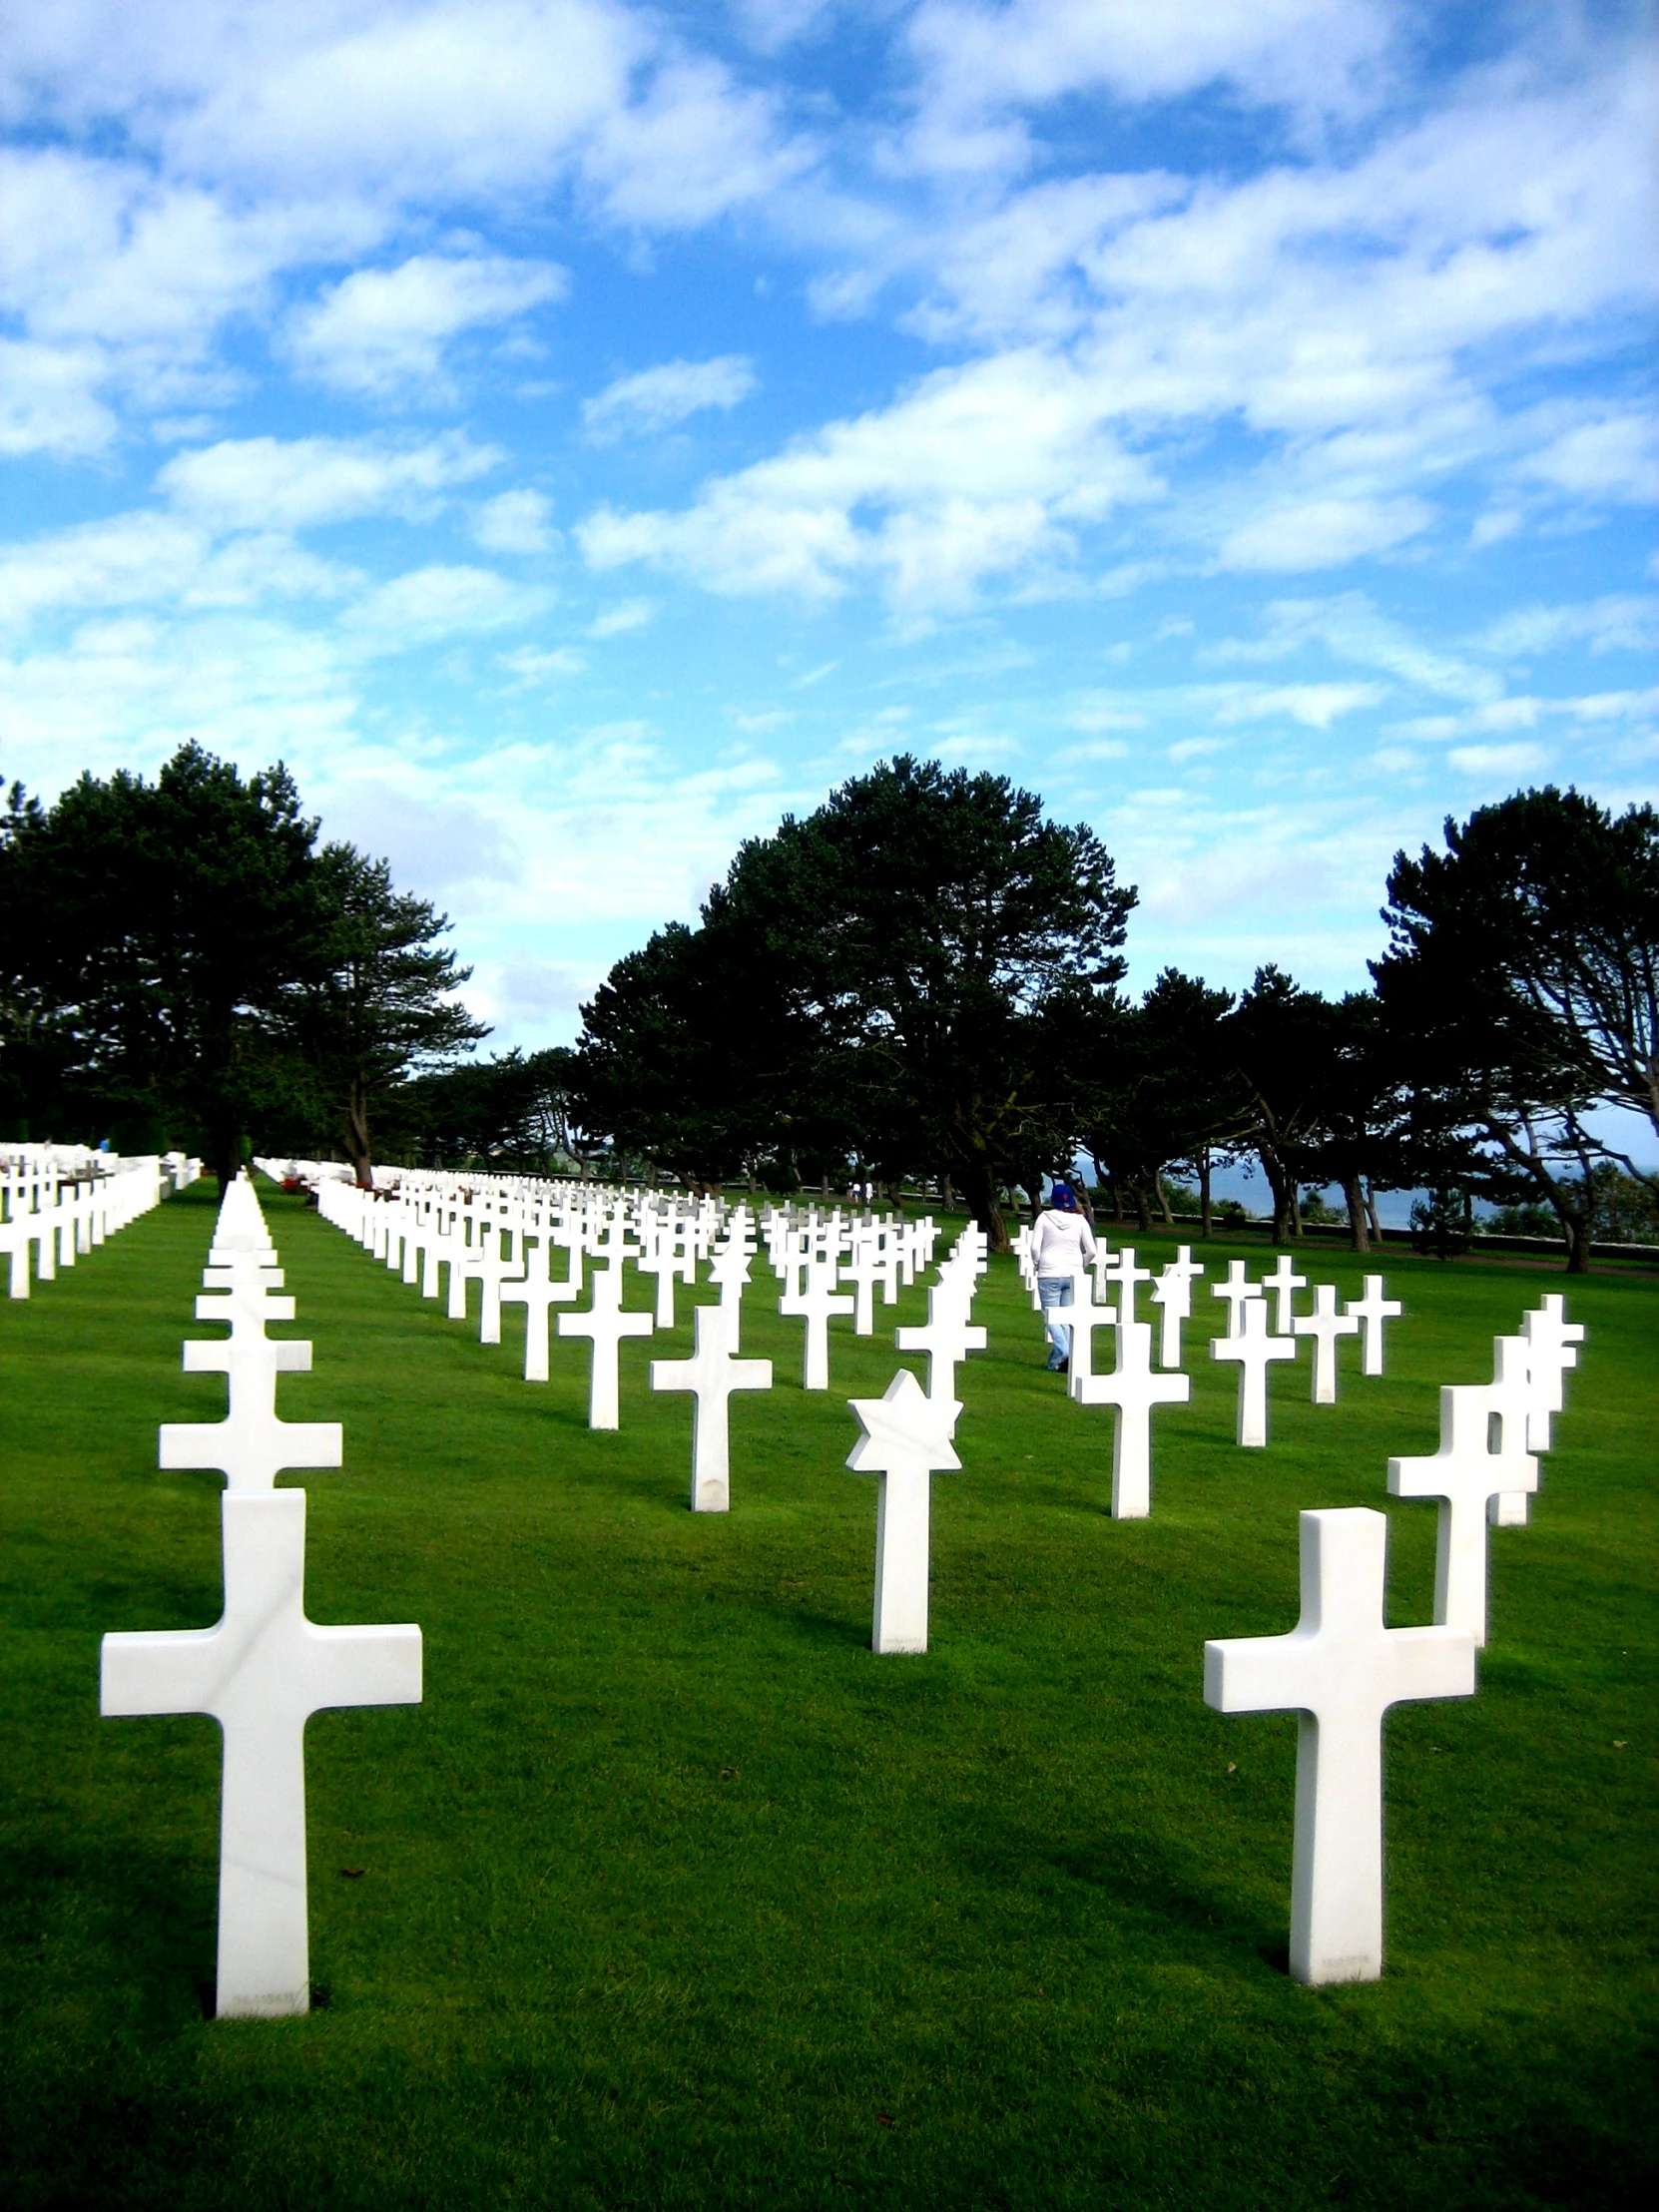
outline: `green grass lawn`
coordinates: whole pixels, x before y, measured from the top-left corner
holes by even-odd
[[[180,1369],[214,1215],[201,1185],[0,1317],[0,2203],[44,2207],[1522,2207],[1632,2203],[1655,2165],[1653,1892],[1657,1280],[1387,1257],[1407,1318],[1391,1327],[1387,1377],[1364,1382],[1349,1341],[1337,1408],[1308,1403],[1308,1355],[1273,1375],[1270,1448],[1233,1446],[1234,1373],[1197,1356],[1226,1313],[1199,1285],[1191,1404],[1155,1415],[1153,1518],[1109,1519],[1111,1416],[1067,1401],[1008,1261],[980,1292],[991,1348],[959,1370],[961,1473],[934,1481],[931,1651],[918,1659],[870,1654],[874,1482],[846,1473],[850,1395],[879,1395],[897,1364],[889,1328],[924,1317],[919,1286],[862,1342],[833,1326],[830,1394],[799,1390],[801,1324],[781,1321],[764,1264],[749,1294],[743,1352],[775,1359],[776,1390],[734,1399],[731,1515],[688,1512],[691,1399],[645,1389],[647,1360],[688,1352],[691,1328],[625,1347],[621,1433],[586,1430],[586,1345],[555,1342],[550,1385],[523,1384],[518,1316],[491,1350],[294,1202],[261,1191],[316,1367],[279,1386],[286,1417],[344,1421],[345,1467],[309,1475],[309,1614],[321,1622],[419,1621],[426,1640],[423,1706],[319,1715],[308,1727],[312,2015],[282,2022],[213,2023],[219,1733],[207,1719],[99,1720],[98,1641],[104,1630],[209,1626],[220,1612],[218,1476],[155,1471],[157,1424],[221,1414],[224,1382]],[[1438,1383],[1490,1378],[1490,1339],[1558,1289],[1590,1336],[1527,1528],[1493,1532],[1491,1638],[1476,1699],[1398,1709],[1387,1724],[1388,1972],[1381,1983],[1311,1992],[1286,1977],[1295,1717],[1221,1718],[1201,1700],[1204,1639],[1287,1631],[1297,1619],[1299,1507],[1368,1504],[1390,1514],[1390,1620],[1429,1618],[1435,1508],[1385,1498],[1386,1457],[1434,1448]],[[1366,1262],[1316,1250],[1303,1270],[1355,1292]]]

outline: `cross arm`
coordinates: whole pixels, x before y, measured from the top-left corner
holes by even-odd
[[[1294,1710],[1317,1711],[1320,1669],[1313,1637],[1300,1628],[1282,1636],[1207,1641],[1205,1645],[1204,1697],[1206,1704],[1223,1713]]]
[[[320,1626],[307,1620],[301,1622],[303,1671],[312,1711],[340,1707],[421,1703],[423,1690],[422,1639],[419,1626],[411,1623],[364,1626]]]
[[[226,1647],[221,1625],[202,1630],[109,1633],[101,1639],[100,1712],[105,1718],[210,1712],[225,1671]]]

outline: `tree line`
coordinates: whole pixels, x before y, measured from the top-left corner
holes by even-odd
[[[155,778],[84,775],[47,809],[14,782],[0,812],[0,1137],[101,1142],[132,1152],[179,1146],[200,1154],[223,1182],[255,1150],[343,1151],[366,1180],[382,1108],[406,1124],[412,1083],[456,1058],[486,1034],[453,995],[471,974],[441,942],[448,921],[425,900],[393,886],[388,865],[341,841],[323,842],[281,764],[244,780],[236,768],[187,743]]]
[[[924,1183],[966,1203],[1000,1248],[1009,1206],[1085,1154],[1114,1207],[1147,1226],[1181,1183],[1210,1233],[1215,1170],[1248,1158],[1267,1179],[1276,1242],[1299,1234],[1315,1192],[1338,1188],[1357,1249],[1378,1237],[1377,1193],[1425,1190],[1424,1234],[1449,1250],[1480,1198],[1526,1228],[1554,1225],[1579,1269],[1596,1234],[1655,1233],[1659,1188],[1598,1132],[1597,1109],[1624,1106],[1659,1129],[1659,819],[1647,805],[1615,815],[1574,790],[1529,790],[1445,827],[1444,849],[1394,856],[1382,912],[1388,938],[1367,989],[1332,999],[1265,964],[1238,994],[1169,967],[1138,998],[1125,990],[1123,947],[1136,898],[1093,830],[1057,823],[1009,780],[900,756],[842,784],[816,812],[742,845],[693,926],[673,922],[615,965],[588,1005],[577,1045],[481,1059],[445,917],[350,844],[322,841],[281,764],[251,777],[189,744],[155,778],[84,776],[47,809],[13,785],[0,818],[0,1135],[107,1138],[128,1151],[183,1142],[225,1176],[252,1150],[346,1155],[365,1179],[375,1158],[646,1173],[706,1188],[741,1180],[772,1190]]]
[[[1424,1229],[1444,1250],[1478,1199],[1556,1224],[1576,1271],[1616,1190],[1651,1211],[1655,1184],[1594,1130],[1597,1108],[1632,1108],[1659,1134],[1659,819],[1644,805],[1616,817],[1576,791],[1530,790],[1445,827],[1445,851],[1397,854],[1386,884],[1387,943],[1367,989],[1332,1000],[1268,964],[1237,994],[1168,968],[1138,1000],[1124,991],[1123,945],[1136,896],[1091,829],[1049,822],[1038,798],[999,778],[900,757],[846,783],[813,814],[743,845],[693,927],[673,923],[616,965],[587,1008],[570,1080],[579,1115],[624,1151],[704,1186],[746,1175],[772,1189],[851,1177],[892,1188],[918,1177],[964,1199],[998,1247],[1006,1241],[1004,1205],[1087,1153],[1104,1188],[1148,1227],[1174,1173],[1192,1177],[1208,1235],[1213,1171],[1243,1157],[1258,1163],[1272,1195],[1274,1240],[1300,1233],[1304,1191],[1339,1187],[1357,1249],[1377,1238],[1376,1192],[1425,1189]]]

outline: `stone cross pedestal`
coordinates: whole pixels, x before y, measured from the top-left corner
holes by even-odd
[[[1261,1278],[1260,1288],[1264,1295],[1271,1293],[1277,1301],[1273,1333],[1282,1336],[1290,1334],[1294,1307],[1294,1295],[1297,1290],[1307,1287],[1307,1279],[1296,1275],[1290,1254],[1280,1253],[1274,1272]]]
[[[107,1716],[206,1713],[220,1722],[224,1740],[217,2009],[220,2017],[305,2013],[309,1999],[303,1733],[308,1715],[324,1708],[421,1702],[421,1636],[417,1626],[319,1627],[302,1612],[306,1495],[287,1489],[255,1495],[227,1492],[222,1499],[226,1608],[214,1629],[106,1635],[102,1647],[101,1712]]]
[[[622,1273],[620,1264],[595,1270],[592,1279],[593,1304],[589,1311],[559,1316],[560,1337],[587,1337],[593,1342],[590,1392],[590,1429],[616,1430],[619,1426],[619,1349],[623,1339],[652,1335],[655,1326],[652,1314],[622,1310]]]
[[[1262,1301],[1261,1287],[1248,1279],[1245,1262],[1235,1259],[1230,1264],[1225,1282],[1210,1287],[1213,1298],[1227,1301],[1229,1312],[1227,1335],[1231,1338],[1241,1336],[1243,1328],[1241,1315],[1251,1301]]]
[[[925,1326],[903,1327],[894,1332],[897,1351],[924,1354],[928,1357],[927,1396],[935,1402],[953,1401],[955,1369],[971,1351],[984,1351],[987,1341],[985,1327],[970,1323],[972,1284],[952,1278],[928,1289],[928,1320]]]
[[[551,1239],[545,1230],[525,1245],[523,1276],[504,1280],[498,1286],[498,1301],[524,1305],[526,1319],[524,1381],[547,1382],[550,1372],[550,1308],[574,1303],[580,1286],[578,1280],[555,1280],[550,1273]]]
[[[1314,1310],[1310,1315],[1291,1317],[1290,1328],[1295,1337],[1312,1339],[1314,1350],[1312,1384],[1312,1402],[1319,1404],[1331,1404],[1337,1402],[1338,1369],[1336,1344],[1339,1337],[1359,1334],[1360,1322],[1354,1314],[1338,1313],[1336,1286],[1327,1283],[1317,1286]]]
[[[1242,1320],[1241,1333],[1211,1341],[1211,1356],[1214,1361],[1236,1363],[1240,1369],[1236,1440],[1243,1447],[1265,1447],[1268,1436],[1267,1369],[1271,1363],[1295,1359],[1297,1341],[1269,1336],[1267,1302],[1258,1297],[1242,1301],[1236,1309]]]
[[[1153,1302],[1161,1309],[1159,1364],[1166,1370],[1179,1369],[1182,1357],[1182,1324],[1191,1317],[1192,1283],[1206,1272],[1204,1265],[1193,1262],[1190,1247],[1183,1245],[1178,1248],[1177,1258],[1162,1271],[1152,1291]]]
[[[1362,1326],[1362,1373],[1369,1378],[1383,1374],[1383,1322],[1402,1316],[1403,1308],[1400,1302],[1387,1300],[1384,1295],[1384,1282],[1382,1276],[1369,1275],[1364,1278],[1364,1296],[1360,1300],[1347,1302],[1345,1311],[1359,1320]]]
[[[501,1343],[501,1299],[504,1286],[511,1281],[522,1279],[526,1270],[522,1256],[509,1261],[503,1255],[506,1231],[499,1226],[486,1230],[484,1244],[473,1270],[481,1281],[480,1344],[488,1347]],[[525,1239],[520,1233],[515,1240],[522,1252]]]
[[[732,1356],[730,1317],[723,1307],[699,1307],[694,1310],[694,1356],[687,1361],[652,1361],[649,1380],[653,1390],[689,1390],[695,1392],[693,1427],[692,1511],[726,1512],[730,1504],[729,1449],[729,1397],[736,1390],[770,1390],[773,1382],[772,1363],[764,1360],[741,1361]]]
[[[1431,1497],[1439,1500],[1434,1615],[1435,1622],[1466,1632],[1478,1649],[1487,1641],[1488,1513],[1490,1500],[1500,1493],[1532,1492],[1537,1486],[1537,1459],[1516,1448],[1491,1449],[1495,1410],[1492,1390],[1486,1385],[1443,1386],[1440,1391],[1440,1448],[1431,1456],[1389,1458],[1387,1490],[1400,1498]]]
[[[853,1298],[834,1295],[838,1269],[836,1261],[808,1259],[804,1263],[805,1280],[798,1293],[788,1294],[779,1302],[781,1316],[806,1319],[806,1334],[804,1351],[803,1389],[824,1390],[829,1388],[828,1323],[830,1318],[850,1316],[855,1308]]]
[[[1296,1630],[1284,1636],[1214,1641],[1205,1644],[1204,1700],[1221,1713],[1297,1710],[1299,1719],[1290,1964],[1294,1977],[1311,1984],[1379,1978],[1382,1967],[1383,1880],[1382,1802],[1382,1722],[1388,1707],[1398,1702],[1471,1695],[1475,1687],[1475,1644],[1466,1632],[1445,1626],[1386,1629],[1383,1624],[1387,1523],[1385,1515],[1363,1507],[1301,1512],[1301,1617]]]
[[[1117,1366],[1112,1374],[1087,1377],[1076,1394],[1084,1405],[1110,1404],[1116,1407],[1111,1514],[1116,1518],[1147,1517],[1150,1511],[1150,1416],[1154,1404],[1188,1402],[1191,1380],[1184,1374],[1155,1374],[1151,1365],[1151,1324],[1123,1321],[1117,1331]]]
[[[675,1282],[681,1271],[672,1231],[661,1229],[649,1238],[642,1233],[642,1250],[637,1266],[640,1273],[654,1277],[656,1285],[655,1310],[655,1328],[672,1331],[675,1326]]]
[[[961,1405],[954,1401],[926,1396],[910,1371],[900,1370],[881,1399],[848,1401],[864,1432],[845,1462],[851,1470],[878,1474],[876,1555],[872,1649],[878,1653],[921,1653],[927,1650],[931,1472],[960,1468],[950,1440]]]
[[[158,1464],[163,1470],[210,1469],[223,1472],[232,1491],[270,1490],[278,1471],[338,1467],[342,1464],[342,1430],[338,1423],[283,1422],[275,1409],[277,1375],[310,1372],[313,1350],[310,1342],[272,1340],[265,1335],[268,1321],[291,1322],[295,1311],[293,1298],[276,1295],[281,1271],[261,1267],[251,1255],[204,1271],[210,1290],[196,1300],[196,1319],[230,1324],[229,1341],[186,1340],[182,1353],[186,1373],[224,1373],[229,1384],[229,1415],[221,1422],[163,1424],[160,1429]]]

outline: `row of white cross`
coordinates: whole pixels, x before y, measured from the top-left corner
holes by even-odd
[[[8,1260],[8,1293],[14,1301],[31,1297],[31,1280],[47,1283],[160,1202],[166,1188],[180,1189],[200,1171],[200,1164],[177,1156],[177,1167],[155,1156],[122,1157],[75,1148],[22,1145],[0,1151],[0,1255]]]
[[[310,2005],[303,1733],[309,1714],[325,1708],[421,1702],[423,1649],[417,1626],[321,1627],[304,1617],[306,1492],[273,1487],[277,1471],[340,1465],[342,1433],[336,1424],[281,1423],[274,1410],[276,1375],[310,1370],[311,1344],[267,1339],[267,1324],[295,1318],[253,1187],[240,1178],[226,1190],[196,1312],[198,1320],[230,1324],[230,1341],[186,1341],[185,1370],[227,1374],[231,1405],[225,1422],[163,1426],[159,1461],[164,1468],[217,1468],[228,1477],[222,1504],[224,1609],[211,1629],[108,1634],[102,1644],[101,1711],[108,1716],[202,1713],[216,1718],[224,1735],[217,1984],[218,2015],[275,2016],[306,2011]]]
[[[1366,1508],[1302,1514],[1303,1619],[1289,1636],[1213,1642],[1205,1647],[1205,1699],[1222,1711],[1298,1710],[1300,1721],[1291,1969],[1308,1982],[1374,1977],[1382,1967],[1381,1723],[1389,1705],[1410,1699],[1471,1694],[1486,1630],[1489,1522],[1521,1519],[1583,1332],[1566,1321],[1561,1299],[1551,1297],[1524,1318],[1519,1336],[1495,1340],[1493,1382],[1442,1389],[1438,1451],[1387,1463],[1390,1493],[1439,1501],[1434,1622],[1400,1631],[1384,1627],[1386,1518]],[[985,1266],[984,1238],[970,1229],[940,1268],[925,1328],[897,1332],[898,1349],[929,1354],[928,1388],[902,1370],[880,1399],[852,1401],[861,1432],[846,1464],[878,1478],[873,1648],[879,1652],[925,1651],[931,1473],[956,1467],[954,1368],[985,1336],[970,1320],[974,1287]],[[732,1389],[771,1386],[771,1364],[736,1359],[738,1299],[753,1248],[753,1226],[740,1208],[710,1258],[723,1303],[698,1309],[693,1358],[653,1364],[653,1387],[690,1389],[695,1397],[692,1505],[722,1511],[730,1501],[725,1428]],[[181,1448],[164,1430],[164,1463],[242,1466],[245,1481],[279,1465],[338,1464],[338,1433],[275,1420],[275,1374],[308,1363],[308,1347],[253,1348],[265,1322],[250,1314],[246,1363],[236,1358],[238,1283],[211,1281],[229,1300],[199,1302],[200,1316],[230,1320],[233,1343],[186,1354],[188,1366],[224,1367],[232,1382],[234,1426],[241,1387],[251,1439],[244,1455],[226,1438]],[[1280,1326],[1299,1320],[1287,1302],[1305,1284],[1283,1259],[1277,1275],[1251,1285],[1237,1262],[1216,1295],[1228,1298],[1232,1344],[1266,1335],[1266,1296],[1278,1297]],[[833,1263],[793,1225],[772,1246],[789,1298],[806,1294],[814,1270]],[[1118,1321],[1120,1366],[1166,1388],[1188,1379],[1150,1372],[1150,1324]],[[1133,1502],[1123,1456],[1128,1406],[1085,1368],[1081,1400],[1120,1406],[1114,1512]],[[1380,1369],[1382,1322],[1399,1312],[1374,1277],[1345,1318],[1375,1337]],[[1119,1297],[1133,1311],[1134,1255],[1119,1255]],[[269,1282],[261,1289],[266,1319],[291,1318],[291,1301],[271,1302]],[[619,1278],[624,1255],[614,1241],[599,1282]],[[227,1521],[227,1591],[231,1578],[231,1522]]]

